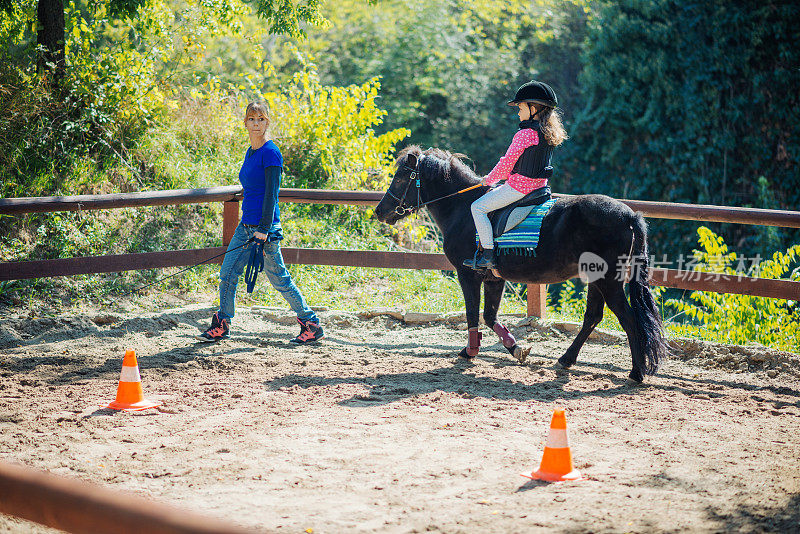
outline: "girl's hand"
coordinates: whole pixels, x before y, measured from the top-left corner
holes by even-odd
[[[254,233],[254,239],[261,241],[266,241],[268,236],[261,232],[257,231],[255,232]]]
[[[486,186],[490,186],[491,184],[488,183],[488,175],[486,176],[484,176],[481,181],[481,184]]]

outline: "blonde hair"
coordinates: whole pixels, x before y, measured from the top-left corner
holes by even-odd
[[[245,117],[245,123],[249,117],[253,115],[260,114],[264,116],[267,120],[269,126],[270,120],[269,109],[265,103],[261,102],[254,102],[249,103],[246,108]]]
[[[546,142],[552,146],[558,146],[568,139],[569,137],[562,123],[560,110],[548,107],[546,107],[539,113],[541,129]]]

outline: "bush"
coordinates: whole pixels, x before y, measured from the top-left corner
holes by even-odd
[[[269,92],[264,95],[276,122],[275,134],[280,141],[287,171],[286,185],[300,188],[370,189],[387,187],[393,162],[392,154],[395,144],[411,134],[407,128],[399,128],[377,136],[373,128],[381,123],[387,112],[377,107],[375,102],[380,86],[378,79],[374,78],[361,85],[343,87],[325,86],[321,84],[314,65],[306,63],[302,71],[295,74],[285,92]]]
[[[695,290],[690,296],[694,304],[670,298],[666,304],[703,326],[698,333],[713,340],[737,344],[756,342],[781,350],[800,352],[800,312],[796,301],[735,294],[722,294]],[[700,249],[694,251],[694,271],[717,273],[721,276],[740,277],[744,275],[770,279],[780,279],[789,274],[788,279],[800,281],[800,266],[795,265],[800,258],[800,245],[793,245],[784,252],[775,252],[771,259],[758,262],[743,271],[742,266],[746,263],[746,259],[729,250],[723,239],[707,228],[701,226],[698,230]],[[695,333],[696,328],[689,325],[683,327],[683,333]]]

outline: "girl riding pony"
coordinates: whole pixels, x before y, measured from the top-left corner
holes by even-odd
[[[502,180],[508,180],[505,184],[490,190],[470,206],[481,246],[475,258],[465,261],[463,265],[475,269],[489,269],[496,268],[492,227],[488,216],[489,212],[494,211],[521,199],[533,191],[548,186],[546,175],[551,169],[550,165],[553,148],[568,138],[557,110],[557,97],[552,88],[544,82],[531,81],[522,85],[508,105],[518,107],[519,129],[506,153],[483,180],[483,184],[490,186]]]

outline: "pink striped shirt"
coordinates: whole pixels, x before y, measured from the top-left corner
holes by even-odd
[[[511,144],[506,153],[498,162],[493,169],[487,176],[485,182],[488,185],[492,185],[502,180],[507,179],[510,186],[517,191],[521,193],[527,194],[536,189],[548,185],[548,179],[534,179],[518,174],[510,174],[514,166],[519,158],[526,149],[531,146],[538,145],[539,141],[539,136],[535,130],[526,128],[518,131],[514,136]]]

